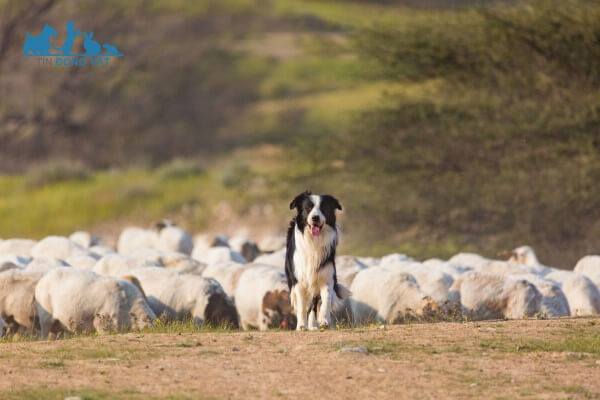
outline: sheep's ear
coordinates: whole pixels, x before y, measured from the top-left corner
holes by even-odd
[[[279,302],[278,295],[279,291],[278,290],[275,290],[271,291],[267,291],[263,297],[262,308],[263,308],[263,312],[267,309],[276,310],[278,305],[278,300]]]
[[[306,191],[298,195],[294,198],[290,204],[290,209],[293,209],[300,206],[303,200],[307,197],[311,195],[311,191],[307,190]]]

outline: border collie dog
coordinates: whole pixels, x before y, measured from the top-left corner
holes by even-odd
[[[308,190],[294,198],[290,205],[290,209],[296,209],[297,215],[291,220],[287,234],[285,269],[289,288],[291,304],[297,316],[297,330],[303,330],[310,329],[327,328],[332,325],[331,318],[332,307],[336,296],[340,299],[348,298],[351,294],[347,288],[337,282],[335,260],[336,248],[338,241],[338,230],[336,224],[336,210],[343,210],[337,199],[329,195],[313,195]],[[314,322],[317,313],[318,328]],[[311,324],[307,321],[311,313]]]

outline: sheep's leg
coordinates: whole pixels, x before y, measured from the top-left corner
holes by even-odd
[[[51,314],[49,313],[41,307],[37,306],[37,311],[40,328],[40,337],[43,339],[48,339],[50,333],[54,324],[54,320]]]
[[[269,328],[268,320],[266,315],[261,311],[259,311],[258,316],[258,324],[259,330],[264,331],[268,330]]]
[[[244,319],[242,319],[241,322],[241,326],[243,330],[249,330],[251,329],[251,325]]]

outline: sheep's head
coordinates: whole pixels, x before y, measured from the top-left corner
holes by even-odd
[[[175,226],[177,225],[172,221],[167,219],[163,219],[155,224],[155,227],[159,233],[161,231],[165,228]]]
[[[215,326],[225,326],[231,328],[238,328],[238,317],[237,310],[231,299],[222,291],[218,291],[210,295],[208,302],[204,312],[205,322],[209,323]]]
[[[440,304],[434,300],[429,296],[424,296],[417,308],[416,313],[419,317],[427,318],[431,318],[435,316],[440,314],[443,310],[442,306],[438,305]]]
[[[530,266],[538,266],[539,262],[535,253],[532,247],[528,246],[522,246],[513,250],[510,257],[508,261],[513,263],[525,265]]]
[[[268,291],[263,298],[262,307],[262,311],[265,319],[264,323],[271,328],[279,328],[294,329],[297,322],[290,300],[290,293],[286,290],[275,290],[271,291]]]

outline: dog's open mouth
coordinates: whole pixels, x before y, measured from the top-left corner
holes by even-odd
[[[311,232],[311,234],[314,236],[319,236],[321,232],[322,228],[322,226],[312,225],[310,226]]]

